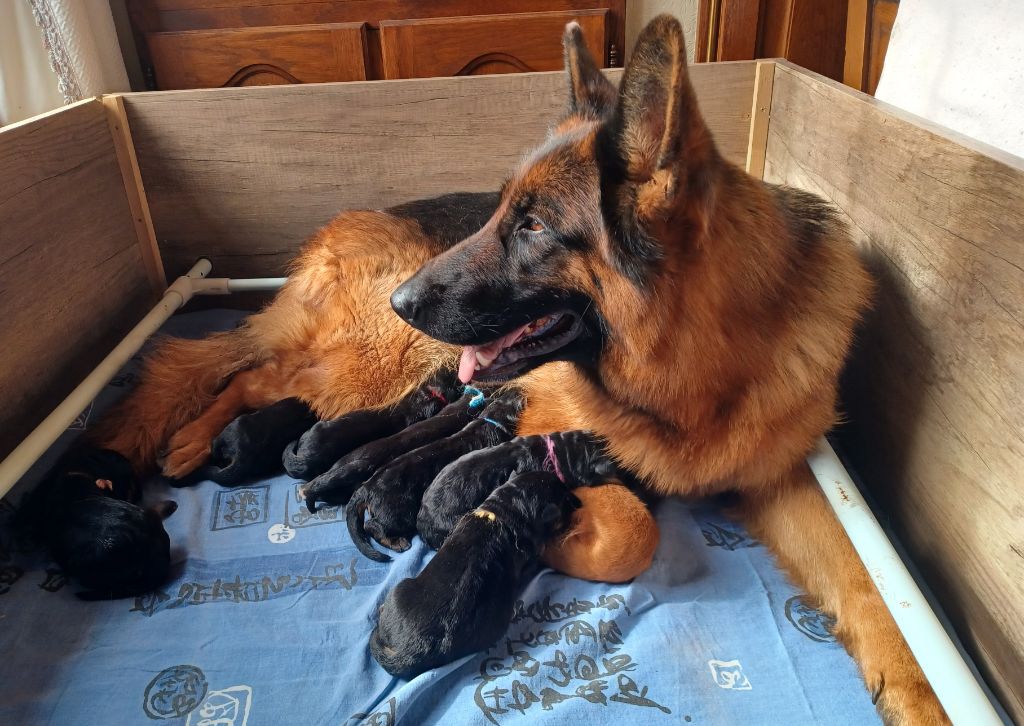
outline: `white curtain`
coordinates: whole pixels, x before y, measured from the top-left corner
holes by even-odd
[[[8,123],[55,108],[59,105],[106,93],[130,90],[108,0],[0,0],[0,123]]]
[[[1024,109],[1024,4],[1019,0],[975,0],[971,2],[951,2],[947,0],[901,0],[876,94],[877,98],[1024,158],[1024,124],[1020,120]]]

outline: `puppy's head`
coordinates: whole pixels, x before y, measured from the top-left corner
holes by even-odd
[[[512,476],[507,483],[497,488],[484,503],[480,509],[494,512],[500,522],[515,531],[520,542],[528,535],[538,552],[546,541],[564,532],[572,521],[573,514],[581,505],[580,501],[565,484],[560,481],[554,473],[543,471],[526,471]]]
[[[444,646],[445,639],[445,618],[435,616],[431,611],[438,604],[426,602],[416,579],[406,579],[399,583],[387,596],[379,611],[378,622],[371,635],[369,645],[372,656],[388,673],[396,677],[408,679],[426,670],[442,665],[452,659]]]
[[[149,509],[110,497],[92,497],[74,503],[48,527],[47,545],[54,560],[87,590],[78,596],[87,600],[113,599],[138,595],[149,591],[166,580],[170,567],[170,542],[161,520],[176,509],[176,503],[168,501]]]

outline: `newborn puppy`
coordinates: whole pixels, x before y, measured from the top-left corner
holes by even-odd
[[[282,465],[282,450],[317,423],[317,417],[306,404],[294,397],[277,402],[265,408],[240,416],[230,423],[212,443],[211,462],[202,472],[206,477],[224,486],[236,486],[252,479],[279,471]]]
[[[464,516],[438,553],[417,577],[403,580],[388,595],[380,609],[378,623],[370,638],[370,651],[379,664],[393,676],[407,678],[493,645],[507,628],[525,569],[537,559],[546,541],[563,531],[580,502],[553,473],[532,471],[517,475],[495,490],[478,509]]]
[[[391,436],[365,444],[340,459],[331,469],[317,477],[302,488],[308,510],[312,513],[317,511],[319,501],[331,506],[347,503],[355,490],[374,475],[379,469],[403,454],[443,438],[459,430],[476,415],[476,409],[470,406],[473,394],[465,394],[432,417],[418,422]]]
[[[387,548],[400,552],[410,548],[410,538],[416,534],[416,519],[423,493],[442,469],[466,453],[496,445],[512,438],[524,401],[520,390],[506,389],[487,402],[477,418],[452,435],[432,442],[397,458],[375,474],[353,495],[345,513],[351,538],[361,553],[374,561],[387,562],[391,558],[374,549],[367,536],[371,537]],[[364,513],[370,516],[364,522]]]
[[[377,409],[358,410],[330,421],[320,421],[284,450],[283,461],[285,471],[294,478],[309,481],[330,469],[343,456],[356,448],[372,441],[390,436],[421,420],[431,417],[461,394],[463,387],[452,370],[443,368],[393,406]]]
[[[60,567],[88,590],[78,595],[81,599],[91,600],[130,597],[150,591],[166,579],[170,564],[169,539],[161,522],[178,508],[174,501],[166,501],[148,510],[131,502],[139,497],[130,463],[116,452],[80,445],[65,455],[26,499],[22,511],[23,523],[30,527]]]
[[[546,470],[552,472],[569,488],[598,485],[612,479],[628,479],[606,452],[603,444],[589,432],[575,431],[518,437],[500,445],[466,454],[442,469],[425,492],[417,517],[417,530],[430,547],[438,550],[464,513],[479,505],[497,486],[514,474],[527,471]]]

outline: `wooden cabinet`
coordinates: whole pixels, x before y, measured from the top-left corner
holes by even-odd
[[[127,4],[149,88],[168,89],[466,75],[555,70],[562,68],[561,34],[566,23],[574,19],[583,27],[590,49],[602,65],[609,67],[620,65],[624,40],[625,0],[492,0],[486,4],[455,0],[419,2],[412,0],[280,0],[128,0]]]
[[[782,57],[822,74],[838,80],[843,76],[844,46],[848,0],[699,0],[695,58],[699,61],[724,61]]]
[[[158,88],[164,89],[182,89],[204,87],[266,85],[335,81],[365,80],[367,76],[366,27],[364,23],[329,24],[153,33],[148,38],[148,46]]]
[[[392,79],[558,70],[563,67],[561,36],[565,25],[572,20],[579,22],[584,32],[589,48],[596,58],[604,60],[607,45],[606,28],[607,8],[574,12],[526,13],[470,17],[385,21],[380,23],[380,39],[384,78]]]

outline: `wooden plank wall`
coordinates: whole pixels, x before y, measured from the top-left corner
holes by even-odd
[[[181,273],[199,256],[210,256],[217,276],[260,276],[280,274],[305,238],[340,211],[349,208],[376,208],[457,190],[494,190],[527,150],[541,141],[566,104],[565,78],[562,72],[437,79],[130,94],[123,97],[158,240],[169,279]],[[692,73],[706,116],[725,154],[741,165],[746,158],[755,62],[693,66]],[[617,80],[622,71],[609,72]]]
[[[146,312],[152,293],[104,106],[95,98],[0,130],[0,338],[0,456],[4,456],[107,354],[113,341]]]
[[[1024,723],[1024,162],[906,114],[828,80],[779,63],[775,71],[765,167],[765,180],[795,185],[832,199],[844,213],[878,280],[879,294],[851,365],[845,397],[850,424],[842,429],[845,445],[863,479],[909,549],[968,648],[1012,715]]]

